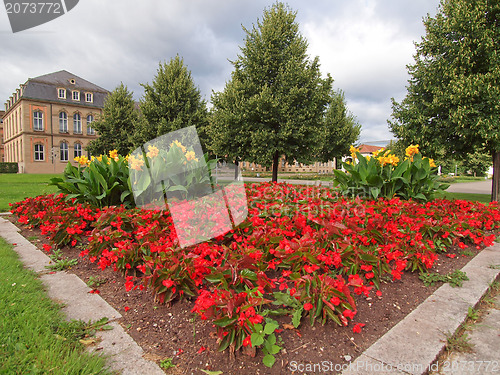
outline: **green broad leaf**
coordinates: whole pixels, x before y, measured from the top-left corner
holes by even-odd
[[[214,321],[214,324],[220,327],[225,327],[229,325],[230,325],[236,321],[237,321],[237,317],[232,318],[226,317],[224,317],[220,319]]]
[[[298,328],[299,327],[302,316],[303,308],[299,308],[295,310],[294,311],[292,315],[292,325],[296,328]]]
[[[264,342],[264,338],[262,334],[253,332],[251,336],[251,340],[252,346],[257,347],[261,346]]]
[[[264,356],[263,360],[263,364],[268,367],[271,368],[274,364],[276,360],[274,356],[272,354],[268,354]]]
[[[220,375],[224,373],[221,371],[213,371],[201,369],[199,370],[208,375]]]
[[[264,333],[269,335],[273,333],[278,327],[279,329],[279,324],[275,321],[273,320],[265,325],[264,329]]]
[[[271,350],[269,350],[269,354],[273,354],[271,355],[278,354],[280,352],[281,348],[280,346],[276,345],[272,345]]]
[[[242,269],[240,272],[240,276],[241,276],[247,279],[255,281],[256,279],[257,281],[257,274],[254,272],[248,269]]]
[[[229,346],[234,340],[235,331],[233,329],[230,334],[229,332],[222,340],[219,346],[218,351],[221,352],[228,348]]]

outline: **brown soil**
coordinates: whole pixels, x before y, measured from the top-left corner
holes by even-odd
[[[158,305],[153,302],[152,294],[148,291],[135,290],[128,292],[124,288],[125,279],[120,273],[107,269],[102,271],[86,258],[79,257],[80,249],[65,247],[62,252],[69,258],[78,258],[78,265],[67,271],[78,275],[85,283],[92,276],[106,282],[97,288],[101,297],[123,315],[118,321],[144,350],[146,358],[159,362],[166,358],[171,358],[176,367],[164,371],[169,374],[203,374],[202,370],[221,371],[225,374],[291,374],[298,364],[324,364],[333,369],[354,359],[420,304],[439,287],[441,282],[432,287],[426,287],[419,279],[417,273],[406,272],[401,280],[381,282],[382,297],[378,297],[373,293],[369,298],[357,296],[356,300],[358,312],[354,320],[355,323],[364,323],[361,333],[353,333],[352,323],[347,327],[340,327],[331,322],[324,325],[316,324],[313,328],[306,317],[298,329],[285,329],[280,333],[282,350],[276,357],[276,364],[270,369],[262,364],[263,353],[258,349],[255,359],[237,352],[233,361],[227,352],[218,352],[214,325],[208,321],[202,321],[194,316],[190,311],[194,305],[193,301],[174,302],[172,306]],[[457,254],[453,259],[441,254],[431,272],[445,274],[461,268],[471,260],[473,256],[465,256],[460,249],[450,249],[447,254]],[[42,244],[47,242],[40,234],[40,230],[21,227],[21,234],[42,249]],[[291,318],[286,316],[277,319],[282,329],[284,323],[290,324]]]

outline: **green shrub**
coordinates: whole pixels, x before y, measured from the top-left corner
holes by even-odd
[[[88,161],[86,157],[75,158],[79,163],[78,168],[68,163],[65,169],[63,178],[52,178],[50,185],[54,185],[58,187],[58,193],[62,193],[66,194],[68,199],[74,198],[77,202],[82,203],[87,202],[97,207],[111,206],[123,204],[127,207],[133,207],[134,203],[129,182],[129,171],[127,158],[119,155],[114,150],[109,152],[109,157],[105,155],[92,159],[92,161]]]
[[[376,200],[379,197],[390,198],[398,196],[404,199],[412,199],[424,201],[432,199],[436,193],[441,193],[450,185],[439,183],[433,160],[422,156],[417,146],[409,146],[406,151],[407,157],[403,162],[389,150],[377,152],[373,157],[363,157],[356,148],[351,147],[351,152],[354,163],[342,163],[346,172],[334,169],[334,182],[344,196],[361,196]]]
[[[10,162],[0,162],[0,173],[18,173],[18,163]]]

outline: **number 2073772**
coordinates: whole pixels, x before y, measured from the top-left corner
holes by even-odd
[[[27,13],[36,14],[60,14],[64,13],[62,8],[61,3],[47,2],[32,2],[12,3],[6,2],[5,4],[6,10],[8,14],[29,14]]]

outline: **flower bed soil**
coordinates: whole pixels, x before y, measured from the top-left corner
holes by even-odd
[[[222,353],[217,351],[217,338],[213,324],[209,321],[202,321],[190,312],[194,305],[194,301],[176,301],[171,306],[154,304],[154,299],[150,291],[131,290],[127,292],[124,287],[125,279],[121,274],[110,269],[100,270],[95,263],[79,256],[81,249],[64,247],[63,254],[70,258],[78,258],[78,264],[68,271],[77,275],[86,283],[91,276],[107,281],[98,287],[99,294],[123,316],[118,321],[144,350],[145,357],[158,363],[165,358],[173,358],[172,362],[176,367],[165,370],[169,374],[203,374],[202,370],[221,371],[225,374],[290,374],[297,364],[326,364],[329,368],[334,369],[353,360],[385,333],[400,321],[438,288],[442,283],[427,288],[418,277],[418,273],[406,272],[400,280],[393,281],[388,279],[381,283],[382,296],[378,297],[372,292],[371,297],[355,296],[358,311],[354,321],[365,324],[360,333],[353,333],[353,325],[341,328],[329,320],[323,327],[317,322],[313,328],[304,320],[298,330],[289,325],[291,318],[286,316],[277,319],[282,330],[279,334],[283,340],[280,344],[284,349],[276,356],[276,364],[270,369],[262,364],[262,353],[259,349],[255,359],[237,352],[232,359],[227,350]],[[464,255],[464,251],[454,246],[446,254],[457,254],[453,259],[443,254],[438,254],[438,260],[430,271],[445,274],[461,268],[473,257]],[[22,235],[31,239],[36,235],[38,240],[31,241],[41,249],[43,244],[48,242],[40,233],[40,229],[31,229],[26,226],[20,226]],[[477,250],[471,246],[470,251],[477,255]],[[10,220],[16,224],[15,217],[11,216]]]

